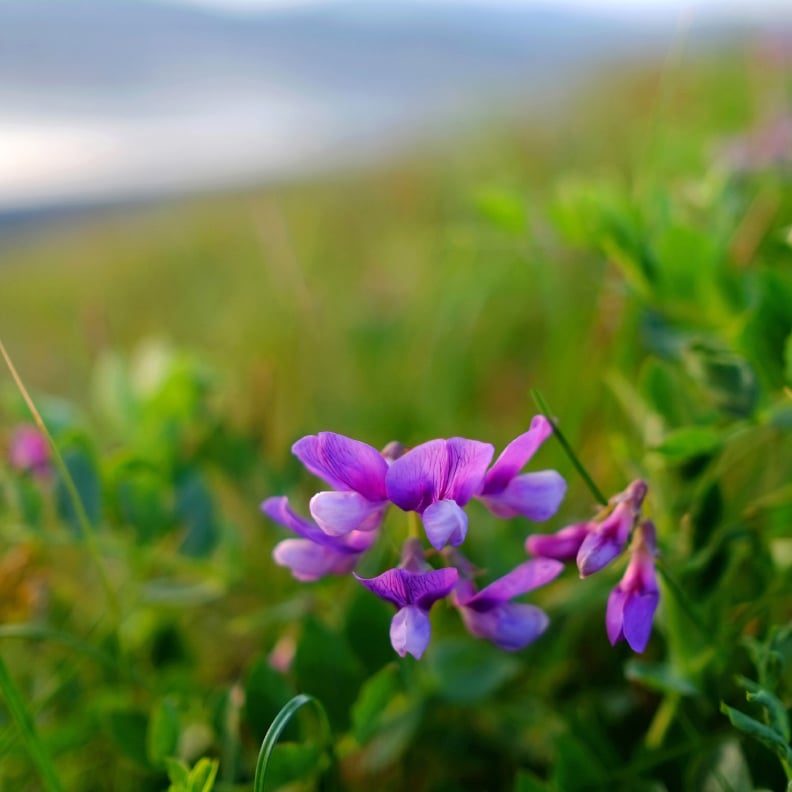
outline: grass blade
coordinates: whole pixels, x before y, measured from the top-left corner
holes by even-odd
[[[9,673],[4,661],[0,657],[0,691],[5,699],[8,710],[17,726],[31,758],[37,769],[45,790],[49,792],[62,792],[63,788],[60,783],[48,753],[37,733],[33,719],[30,714],[19,691]]]
[[[273,751],[282,733],[291,719],[303,705],[312,703],[317,710],[329,749],[332,755],[332,735],[326,713],[320,701],[314,697],[306,694],[298,694],[291,699],[280,711],[271,724],[262,743],[257,762],[254,780],[254,792],[264,792],[267,768]]]

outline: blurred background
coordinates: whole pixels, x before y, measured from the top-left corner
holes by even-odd
[[[784,657],[792,669],[792,642],[775,628],[789,621],[792,340],[792,2],[444,0],[3,0],[0,4],[0,336],[56,439],[97,536],[98,565],[59,473],[0,465],[0,654],[28,702],[47,751],[32,752],[7,712],[0,710],[0,788],[37,789],[37,757],[48,754],[68,790],[166,788],[165,757],[220,759],[219,790],[249,789],[260,741],[280,707],[296,692],[315,693],[330,711],[346,789],[726,790],[781,787],[783,772],[760,743],[737,739],[719,701],[745,702],[733,675],[756,676],[750,657]],[[637,660],[605,640],[602,615],[615,574],[580,585],[574,573],[533,597],[554,619],[546,639],[511,657],[465,635],[450,607],[433,611],[433,644],[422,664],[395,663],[388,637],[389,610],[349,578],[301,586],[271,560],[271,549],[287,532],[258,513],[264,497],[288,493],[302,514],[317,484],[289,454],[296,438],[325,429],[376,445],[461,435],[503,446],[526,428],[536,410],[529,389],[539,388],[603,492],[616,493],[637,476],[647,478],[663,554],[706,625],[704,638],[666,587],[648,653]],[[526,521],[498,522],[473,503],[467,550],[491,580],[525,558]],[[592,499],[556,443],[546,443],[535,463],[569,477],[569,494],[547,531],[592,515]],[[0,448],[7,452],[30,414],[10,378],[0,374]],[[392,509],[388,530],[360,572],[373,575],[395,561],[405,520]],[[322,764],[317,754],[284,756],[281,778],[310,788]]]

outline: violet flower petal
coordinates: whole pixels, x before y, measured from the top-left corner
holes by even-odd
[[[539,637],[546,629],[549,624],[549,619],[543,610],[535,606],[526,604],[504,603],[488,611],[478,612],[466,607],[461,608],[462,617],[468,630],[475,636],[489,640],[504,651],[519,651]]]
[[[623,628],[624,608],[628,594],[617,587],[611,591],[608,600],[606,611],[606,630],[611,645],[614,645],[623,638]]]
[[[537,415],[532,420],[530,429],[509,443],[486,475],[482,492],[483,495],[499,494],[527,463],[541,445],[553,433],[553,428],[548,419],[541,415]]]
[[[317,435],[309,435],[297,441],[292,447],[292,451],[311,473],[326,481],[333,488],[341,491],[351,490],[372,501],[382,501],[386,499],[384,480],[388,465],[381,453],[368,444],[331,432],[321,432]]]
[[[458,547],[465,539],[468,527],[468,516],[455,500],[440,500],[430,505],[423,513],[422,519],[427,537],[430,543],[436,550],[440,550],[447,544]]]
[[[351,572],[358,560],[359,554],[339,552],[306,539],[286,539],[278,543],[273,550],[273,558],[278,565],[288,567],[296,579],[305,582],[315,581],[327,574],[343,575]]]
[[[392,462],[387,471],[386,480],[387,497],[396,505],[406,511],[416,511],[420,513],[438,498],[446,478],[448,467],[448,457],[445,440],[436,439],[417,446]]]
[[[395,651],[403,658],[409,653],[417,659],[421,658],[429,643],[431,631],[431,627],[427,612],[416,605],[410,605],[400,609],[393,617],[390,629],[390,640]]]
[[[474,494],[480,491],[489,465],[494,453],[494,448],[491,444],[463,438],[456,437],[447,440],[447,450],[448,458],[446,479],[440,497],[451,499],[457,502],[460,506],[464,506]]]
[[[643,593],[635,593],[628,596],[623,609],[623,636],[633,651],[640,654],[645,650],[651,634],[653,617],[659,601],[659,593],[650,591]]]
[[[592,532],[586,536],[581,545],[577,555],[577,563],[581,579],[599,571],[612,562],[622,552],[624,544],[611,537],[600,532]]]
[[[366,579],[356,575],[359,582],[382,599],[391,603],[398,608],[403,608],[409,605],[416,605],[428,611],[432,604],[437,600],[448,595],[453,589],[458,579],[458,572],[453,567],[416,573],[400,568],[387,570],[375,578]]]
[[[553,534],[533,534],[526,539],[525,546],[526,551],[536,556],[554,559],[565,562],[576,558],[582,543],[588,534],[590,529],[588,523],[581,523],[565,527]]]
[[[562,562],[550,559],[542,558],[524,562],[510,572],[493,582],[471,597],[465,600],[458,596],[460,604],[478,611],[485,611],[527,592],[545,585],[555,579],[565,569]]]
[[[553,469],[516,476],[499,492],[480,496],[486,507],[497,517],[508,519],[521,515],[537,522],[549,519],[558,509],[564,497],[567,486],[566,482],[558,472]]]
[[[380,502],[372,502],[356,492],[351,491],[333,492],[326,491],[315,494],[311,499],[309,506],[312,517],[321,529],[330,536],[343,536],[354,530],[368,531],[376,528],[380,525],[384,512],[384,505]]]

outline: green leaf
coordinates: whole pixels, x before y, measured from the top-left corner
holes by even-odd
[[[696,457],[712,455],[721,445],[722,441],[719,433],[715,430],[708,427],[698,427],[694,426],[679,429],[668,432],[662,441],[653,450],[661,454],[673,463],[680,463]]]
[[[547,782],[541,779],[531,772],[522,770],[517,773],[515,780],[515,784],[513,792],[554,792],[554,787]]]
[[[70,444],[61,449],[64,463],[73,481],[90,525],[94,528],[99,524],[102,504],[101,480],[93,455],[83,442]],[[58,514],[72,529],[78,536],[83,531],[70,492],[62,477],[58,475],[55,487],[55,497]]]
[[[698,694],[699,690],[691,681],[680,675],[668,665],[663,663],[651,664],[632,659],[625,664],[625,677],[631,681],[639,683],[649,689],[664,693],[676,693],[685,696],[690,696]]]
[[[737,710],[732,708],[721,702],[720,709],[728,717],[732,724],[736,728],[760,742],[772,751],[784,762],[792,765],[792,750],[782,735],[776,730]]]
[[[363,672],[360,663],[342,636],[329,630],[315,619],[310,617],[304,623],[302,633],[298,642],[293,666],[298,688],[320,700],[325,708],[334,727],[341,730],[349,726],[350,710],[362,682]]]
[[[436,693],[445,700],[453,702],[473,702],[478,701],[493,693],[519,672],[520,664],[515,658],[499,650],[487,643],[475,643],[464,639],[437,641],[434,646],[429,661],[435,682]]]
[[[274,746],[267,768],[267,785],[269,789],[277,789],[317,773],[323,753],[319,746],[311,744],[282,743]]]
[[[172,757],[165,757],[163,762],[171,784],[169,788],[168,792],[189,792],[190,768],[182,761]]]
[[[136,710],[126,709],[128,710],[117,710],[110,712],[108,721],[109,733],[119,749],[122,753],[141,767],[150,768],[150,763],[147,750],[148,719],[146,713]]]
[[[209,792],[213,789],[219,766],[218,760],[205,758],[201,758],[190,772],[190,776],[189,783],[190,787],[189,792]]]
[[[384,668],[368,680],[363,686],[359,696],[352,709],[352,730],[356,740],[362,744],[368,741],[379,728],[383,714],[391,701],[401,690],[397,666],[393,664]]]
[[[748,417],[754,412],[758,398],[758,386],[754,372],[749,363],[740,356],[702,341],[696,341],[690,343],[683,352],[683,362],[688,373],[704,390],[718,409],[739,417]]]
[[[748,701],[759,704],[765,708],[768,714],[769,725],[778,732],[787,743],[791,739],[789,718],[785,706],[772,692],[764,688],[757,683],[744,677],[738,677],[737,681],[746,692],[746,697]]]
[[[123,523],[135,527],[139,542],[149,542],[165,534],[175,523],[169,502],[170,496],[169,485],[162,475],[145,463],[133,460],[119,467],[114,474],[114,495],[119,518]]]
[[[475,197],[475,205],[479,213],[495,227],[507,232],[517,234],[526,232],[527,213],[524,198],[516,192],[502,188],[489,188],[480,191]]]
[[[784,349],[784,377],[787,384],[792,386],[792,333],[790,333],[785,342]]]
[[[181,477],[176,488],[176,503],[175,510],[177,518],[185,527],[186,533],[179,552],[191,557],[204,557],[210,554],[218,539],[218,530],[216,521],[214,499],[202,476],[198,471],[190,470]]]
[[[245,686],[245,701],[244,710],[246,719],[255,736],[259,740],[263,739],[273,720],[281,709],[294,695],[294,691],[282,675],[270,667],[266,657],[262,657],[253,664]],[[293,739],[297,736],[296,732],[288,736]]]
[[[178,709],[172,701],[166,699],[162,701],[152,713],[148,724],[147,737],[147,753],[149,761],[156,766],[163,766],[166,758],[176,754],[178,746],[180,731],[180,722]]]

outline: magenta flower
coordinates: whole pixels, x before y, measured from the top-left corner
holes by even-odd
[[[563,563],[549,559],[538,559],[525,562],[477,593],[471,580],[460,580],[456,588],[454,598],[467,629],[471,634],[491,641],[500,648],[509,651],[518,651],[532,642],[544,632],[550,622],[544,610],[532,605],[511,603],[513,598],[545,585],[557,577],[563,569]]]
[[[430,641],[431,627],[428,614],[432,605],[449,594],[457,583],[458,573],[455,568],[431,569],[423,560],[423,551],[417,539],[408,539],[404,546],[402,567],[388,570],[375,578],[365,579],[356,575],[357,579],[367,588],[381,598],[397,607],[397,612],[391,621],[390,638],[394,650],[402,657],[409,653],[417,659],[421,658]]]
[[[653,617],[659,602],[659,591],[655,573],[656,535],[653,522],[646,520],[635,531],[630,561],[624,575],[619,583],[609,596],[606,613],[606,628],[609,639],[612,645],[622,640],[626,641],[633,651],[641,654],[646,647],[651,633]]]
[[[31,473],[36,476],[46,476],[50,469],[50,449],[46,438],[36,427],[25,425],[16,429],[12,437],[9,453],[11,466],[20,471]]]
[[[351,531],[342,537],[329,536],[314,523],[300,516],[291,509],[286,496],[268,498],[261,505],[262,511],[274,521],[293,531],[302,538],[296,539],[287,539],[278,543],[273,551],[273,557],[277,564],[289,568],[296,579],[305,582],[314,581],[328,574],[343,575],[352,571],[363,553],[373,544],[378,533],[374,530]]]
[[[464,541],[468,526],[468,520],[463,508],[471,498],[481,490],[487,468],[495,451],[491,444],[456,437],[447,440],[439,439],[427,442],[412,449],[394,461],[387,470],[386,481],[387,495],[391,501],[405,511],[415,511],[421,515],[427,538],[434,548],[439,550],[448,543],[456,547]]]
[[[518,475],[540,446],[553,432],[552,423],[542,415],[537,415],[533,419],[529,430],[509,443],[485,476],[483,487],[477,496],[495,516],[506,519],[521,515],[535,521],[546,521],[556,512],[566,492],[566,482],[559,473],[553,470],[548,470]]]
[[[382,520],[387,502],[385,478],[389,463],[383,455],[371,446],[344,436],[329,431],[304,437],[293,445],[292,451],[310,472],[327,482],[335,491],[318,492],[310,501],[310,512],[317,525],[328,535],[336,537],[343,536],[353,531],[369,531],[378,527]]]
[[[603,518],[568,526],[553,534],[536,534],[528,537],[524,546],[529,553],[562,561],[576,559],[581,578],[599,571],[613,561],[623,550],[640,513],[640,509],[648,487],[642,480],[635,480],[623,493],[611,499],[610,510]]]

